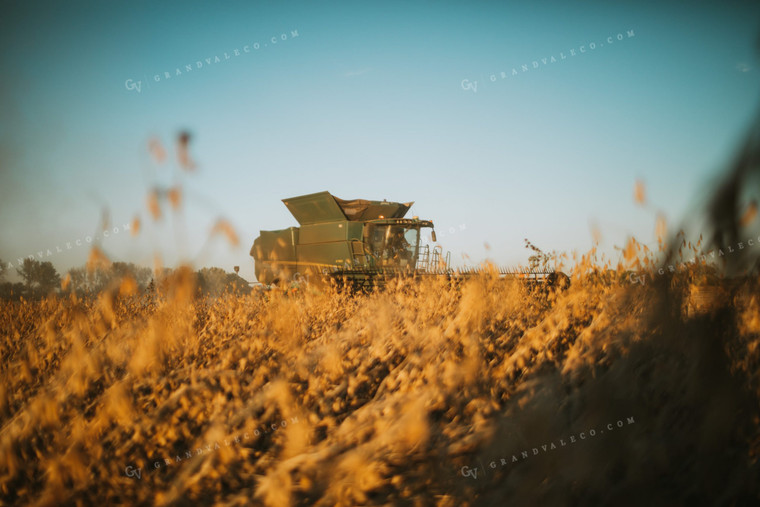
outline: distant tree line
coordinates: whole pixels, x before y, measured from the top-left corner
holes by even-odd
[[[129,276],[135,280],[138,294],[155,292],[161,281],[172,273],[171,269],[165,268],[157,276],[151,269],[124,262],[115,262],[106,267],[91,269],[85,267],[71,268],[63,279],[50,262],[31,259],[25,259],[23,264],[15,270],[23,281],[13,283],[5,280],[8,264],[0,261],[0,299],[18,300],[22,297],[27,300],[39,300],[51,294],[60,295],[72,292],[81,297],[94,297],[113,284]],[[195,272],[196,292],[197,297],[218,297],[225,293],[238,294],[247,294],[251,289],[247,282],[236,274],[225,272],[222,268],[213,267],[201,269]]]

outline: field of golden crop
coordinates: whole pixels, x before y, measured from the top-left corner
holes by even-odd
[[[616,505],[752,504],[760,501],[757,460],[760,449],[760,282],[757,278],[709,281],[687,268],[640,285],[610,274],[574,275],[567,291],[545,291],[484,275],[456,285],[442,280],[395,284],[378,293],[353,295],[329,290],[257,291],[248,296],[203,300],[194,299],[191,272],[179,270],[161,295],[137,295],[128,279],[91,302],[62,297],[38,302],[4,302],[0,310],[0,500],[3,504],[284,505]]]

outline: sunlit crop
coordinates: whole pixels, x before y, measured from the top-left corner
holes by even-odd
[[[757,499],[760,312],[758,278],[723,280],[702,276],[695,266],[633,284],[623,272],[594,269],[580,263],[567,290],[539,288],[485,273],[457,284],[443,278],[398,282],[372,294],[354,294],[323,288],[257,290],[249,295],[204,299],[195,298],[192,271],[179,269],[153,293],[138,294],[128,278],[112,285],[97,298],[81,300],[72,295],[35,302],[4,302],[0,308],[0,420],[0,498],[5,503],[50,505],[62,503],[192,504],[203,503],[290,505],[418,504],[422,505],[607,504],[635,499],[639,488],[662,487],[663,504],[680,504],[705,497]],[[585,428],[595,427],[624,417],[636,418],[631,428],[505,466],[489,467],[491,462]],[[482,465],[490,474],[474,479],[461,474],[462,467]]]

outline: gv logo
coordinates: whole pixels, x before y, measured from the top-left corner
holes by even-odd
[[[463,90],[471,90],[476,93],[477,91],[477,81],[470,82],[470,81],[466,79],[461,82],[461,86]]]
[[[131,91],[132,90],[136,90],[139,94],[141,91],[141,81],[137,81],[136,84],[132,79],[128,79],[125,83],[125,86],[127,90]]]
[[[304,277],[300,272],[296,272],[293,276],[293,281],[299,284],[308,284],[310,275],[308,274]]]
[[[141,480],[141,468],[136,469],[131,466],[131,465],[126,467],[125,472],[125,473],[127,477],[136,477]]]
[[[629,277],[629,281],[630,280],[632,284],[638,284],[645,285],[646,283],[646,275],[637,276],[635,273],[631,273]]]
[[[472,477],[473,479],[477,479],[477,472],[478,472],[477,468],[471,469],[467,466],[463,466],[461,470],[460,471],[464,477]]]

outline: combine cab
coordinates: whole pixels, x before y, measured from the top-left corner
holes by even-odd
[[[259,282],[267,285],[306,280],[321,280],[332,277],[338,281],[347,281],[356,286],[369,287],[382,284],[388,277],[423,275],[465,276],[476,271],[454,271],[449,267],[450,257],[448,253],[444,256],[440,246],[420,245],[420,231],[424,228],[433,228],[433,221],[404,218],[413,202],[404,203],[383,201],[355,200],[342,200],[325,191],[282,200],[301,226],[273,231],[260,231],[260,235],[254,242],[250,252],[255,262],[255,275]],[[513,272],[502,270],[502,275],[520,276],[535,280],[542,280],[553,273]],[[435,231],[431,235],[435,242]]]

